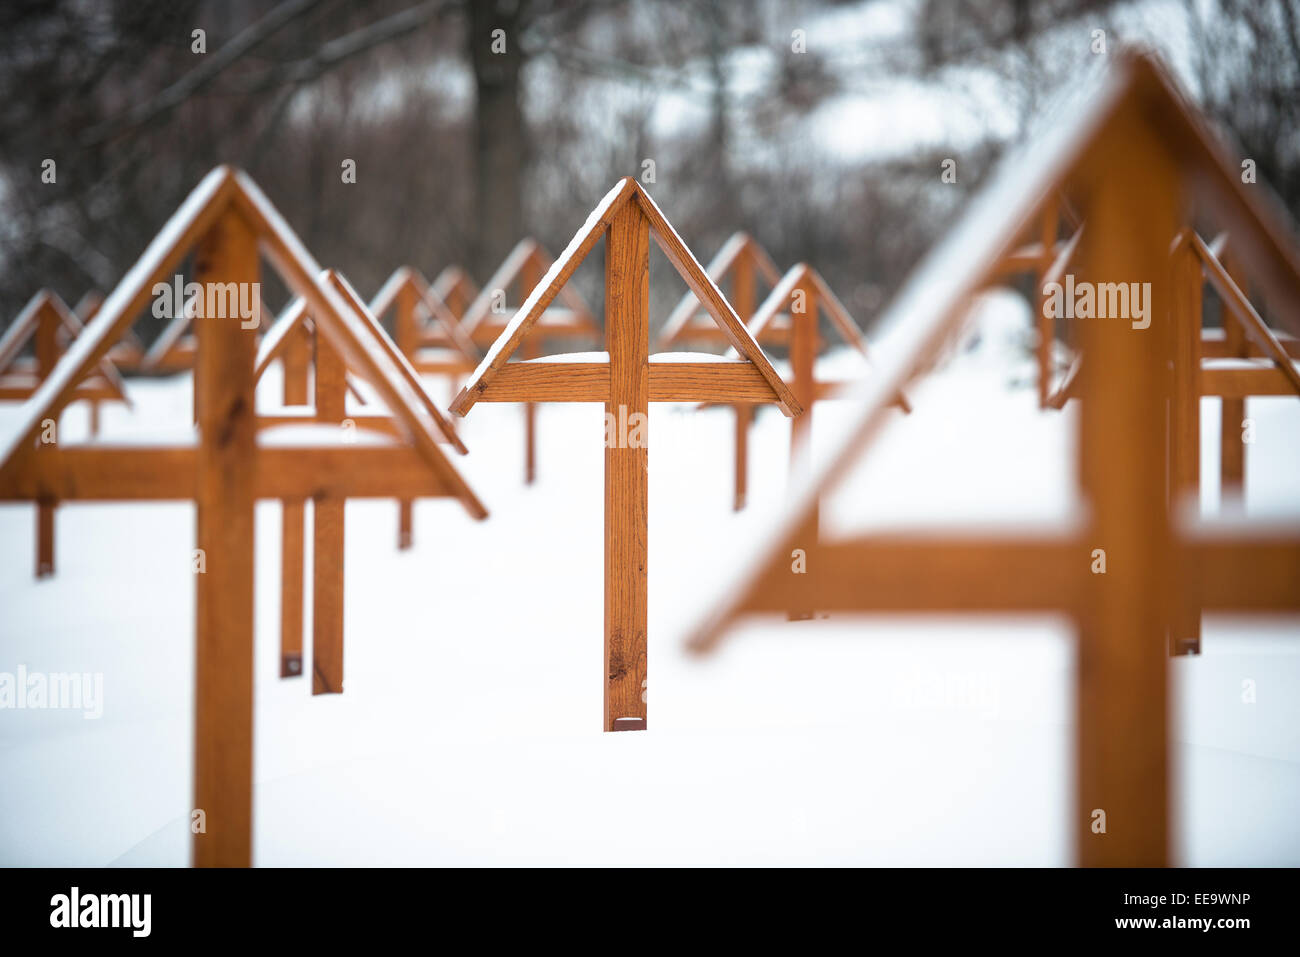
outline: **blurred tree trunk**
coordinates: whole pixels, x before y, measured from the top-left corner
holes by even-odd
[[[470,265],[479,281],[485,281],[523,234],[523,178],[529,144],[520,101],[520,74],[525,58],[519,39],[528,0],[471,0],[467,3],[469,56],[475,79],[476,103],[474,138],[475,211]],[[504,30],[504,40],[494,41],[493,32]]]

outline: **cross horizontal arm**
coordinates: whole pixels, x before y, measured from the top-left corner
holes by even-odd
[[[196,493],[197,448],[185,446],[139,447],[87,446],[42,449],[5,474],[0,482],[0,500],[122,501],[194,499]],[[256,455],[255,496],[262,499],[300,499],[325,495],[344,498],[440,497],[456,494],[430,472],[426,460],[414,449],[403,446],[362,446],[342,444],[334,446],[260,448]]]
[[[1075,613],[1093,569],[1092,544],[1070,533],[1053,536],[989,537],[902,533],[870,536],[818,545],[813,535],[805,545],[795,537],[786,560],[770,563],[747,591],[737,611],[784,612],[795,601],[828,611],[874,613]],[[1206,611],[1300,612],[1300,528],[1256,532],[1240,529],[1192,530],[1178,548],[1178,590],[1195,595]]]
[[[477,397],[478,402],[607,402],[610,394],[610,372],[608,362],[551,362],[537,360],[504,364]],[[774,403],[778,400],[772,388],[752,363],[720,359],[714,361],[649,361],[649,401],[682,402],[732,401],[750,403]]]

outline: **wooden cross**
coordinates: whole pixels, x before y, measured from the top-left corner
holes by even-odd
[[[204,564],[196,576],[194,808],[204,811],[207,832],[194,835],[193,862],[202,866],[247,866],[251,860],[252,820],[254,501],[262,497],[282,500],[451,496],[478,519],[487,516],[484,508],[439,448],[438,429],[422,393],[345,297],[319,278],[320,269],[260,190],[242,172],[219,166],[194,189],[27,404],[16,428],[0,438],[0,500],[195,500],[197,538]],[[317,332],[346,363],[365,377],[396,421],[402,440],[388,445],[344,445],[336,439],[293,445],[268,442],[259,432],[255,402],[255,330],[243,329],[239,320],[203,319],[195,322],[197,444],[130,447],[38,443],[42,419],[57,415],[150,301],[154,284],[168,280],[193,249],[195,279],[207,288],[260,282],[259,252],[273,264],[289,288],[304,299]]]
[[[1293,359],[1300,354],[1300,339],[1279,335],[1267,326],[1240,286],[1244,281],[1239,265],[1234,269],[1220,261],[1226,236],[1208,245],[1193,229],[1183,228],[1171,245],[1172,293],[1169,305],[1175,356],[1173,391],[1169,399],[1168,460],[1169,503],[1188,502],[1200,509],[1200,399],[1207,396],[1220,398],[1223,410],[1221,467],[1223,496],[1234,486],[1240,489],[1243,465],[1241,423],[1245,398],[1255,395],[1300,395],[1300,374]],[[1077,254],[1083,226],[1076,223],[1072,239],[1058,246],[1052,265],[1040,270],[1039,381],[1045,407],[1059,409],[1079,395],[1084,358],[1081,351],[1059,385],[1048,388],[1053,376],[1049,351],[1041,348],[1045,336],[1049,346],[1055,331],[1040,304],[1047,283],[1059,283]],[[1170,631],[1169,648],[1172,655],[1199,654],[1201,642],[1201,608],[1190,594]],[[1208,282],[1223,303],[1223,329],[1217,337],[1203,331],[1203,288]],[[1005,257],[995,270],[997,279],[1034,264],[1035,250],[1022,248]],[[1049,205],[1048,221],[1056,209]]]
[[[463,329],[476,345],[486,347],[499,337],[507,326],[507,317],[517,311],[507,305],[511,292],[522,298],[528,295],[554,263],[545,249],[533,239],[523,239],[515,246],[467,309],[462,319]],[[601,334],[590,309],[577,291],[566,286],[560,290],[559,297],[567,308],[552,306],[531,325],[531,333],[522,343],[522,358],[540,357],[545,343],[557,339],[577,339],[596,341]],[[524,406],[525,420],[525,484],[532,484],[536,476],[536,404],[527,401]]]
[[[431,292],[445,304],[458,321],[462,321],[471,304],[478,298],[480,291],[466,271],[457,265],[451,265],[444,268],[435,279],[431,287]],[[435,345],[447,344],[439,340],[436,332],[428,344]]]
[[[774,401],[787,415],[796,416],[803,410],[734,311],[654,203],[633,178],[625,178],[606,195],[504,329],[450,409],[463,416],[479,401],[602,402],[606,411],[605,498],[604,731],[646,728],[648,505],[646,426],[650,401]],[[591,249],[605,236],[605,355],[595,354],[587,361],[530,360],[508,363]],[[668,355],[661,361],[649,354],[648,263],[651,236],[736,349],[740,358]]]
[[[0,338],[0,400],[26,400],[36,393],[42,383],[49,378],[66,347],[82,330],[82,322],[55,293],[42,289],[28,303]],[[121,377],[111,359],[106,356],[92,373],[78,383],[72,398],[88,402],[91,437],[99,432],[98,403],[103,400],[123,402],[130,406]],[[39,500],[36,507],[35,578],[51,576],[55,570],[54,536],[56,501]],[[34,355],[29,362],[20,355],[29,342],[34,348]],[[53,418],[57,435],[58,417]]]
[[[841,449],[809,482],[758,554],[689,636],[688,647],[700,653],[715,647],[737,617],[783,610],[796,600],[837,611],[964,613],[1063,612],[1071,616],[1077,630],[1075,843],[1079,862],[1090,865],[1164,865],[1169,859],[1169,728],[1165,638],[1185,596],[1195,594],[1204,609],[1241,613],[1300,611],[1300,528],[1258,528],[1193,520],[1166,505],[1166,411],[1183,358],[1177,348],[1178,285],[1171,247],[1195,201],[1227,223],[1241,243],[1243,261],[1293,330],[1300,330],[1300,263],[1292,239],[1249,189],[1155,61],[1126,52],[1117,59],[1097,91],[1018,163],[1009,163],[960,224],[922,265],[885,317],[884,328],[897,335],[888,362],[856,395],[864,410]],[[1135,330],[1123,318],[1080,322],[1081,349],[1089,358],[1080,371],[1079,484],[1089,507],[1083,521],[1033,534],[895,534],[819,540],[808,522],[820,497],[836,487],[880,432],[889,400],[955,333],[974,293],[985,285],[1017,238],[1063,182],[1077,189],[1087,226],[1082,238],[1083,277],[1096,282],[1151,281],[1155,320],[1148,330]],[[791,574],[792,548],[807,548],[807,575]],[[1106,813],[1106,833],[1093,832],[1096,811]],[[1105,572],[1097,574],[1097,548],[1105,550]]]
[[[395,343],[399,351],[418,373],[448,375],[453,397],[458,390],[461,377],[472,371],[479,361],[478,350],[461,327],[459,318],[442,300],[419,272],[409,267],[401,267],[393,273],[370,303],[369,310],[380,321],[390,310],[394,312]],[[401,500],[399,504],[398,547],[403,549],[411,547],[413,516],[411,500]]]
[[[780,281],[780,272],[762,246],[747,233],[737,232],[732,235],[709,263],[706,272],[720,288],[727,288],[730,301],[741,321],[748,326],[763,295]],[[725,346],[727,341],[718,325],[701,306],[699,301],[688,289],[666,321],[659,340],[660,351],[669,351],[672,347],[698,343]],[[747,499],[749,430],[754,416],[754,405],[745,403],[731,404],[734,427],[733,509],[738,511],[744,508]],[[779,316],[767,324],[762,334],[754,337],[762,344],[788,343],[789,339],[789,317]]]

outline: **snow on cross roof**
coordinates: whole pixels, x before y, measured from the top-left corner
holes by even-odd
[[[234,203],[258,235],[262,251],[293,290],[314,306],[317,327],[376,389],[397,420],[402,423],[421,455],[472,515],[482,520],[488,511],[437,446],[438,424],[383,346],[370,334],[365,323],[330,285],[320,278],[321,268],[256,184],[245,173],[223,165],[213,170],[195,187],[105,302],[100,311],[64,355],[53,372],[25,404],[19,422],[0,439],[0,468],[33,442],[41,422],[55,406],[68,401],[75,386],[121,336],[134,315],[149,301],[153,284],[179,265],[186,253]]]
[[[408,266],[400,266],[390,276],[368,304],[369,311],[376,317],[382,316],[395,305],[400,290],[409,285],[414,289],[420,304],[429,314],[434,323],[441,329],[455,350],[468,360],[477,354],[477,350],[453,313],[418,271]]]
[[[724,244],[710,262],[706,271],[717,283],[731,270],[742,253],[749,251],[754,257],[759,272],[771,286],[780,280],[780,273],[765,250],[749,234],[742,231],[734,233]],[[692,318],[696,316],[702,305],[694,293],[688,290],[679,301],[664,323],[660,339],[665,343],[671,343],[685,331]]]
[[[823,495],[838,483],[884,423],[891,398],[905,386],[925,357],[935,351],[960,326],[969,297],[978,289],[985,275],[1006,254],[1056,185],[1064,178],[1133,88],[1141,69],[1164,75],[1149,59],[1128,53],[1075,88],[1068,100],[1073,104],[1056,112],[1057,121],[1013,156],[1001,163],[992,181],[979,193],[967,214],[922,261],[883,316],[875,351],[879,359],[878,374],[862,381],[845,396],[863,409],[831,446],[836,450],[825,463],[802,479],[782,516],[748,561],[722,572],[728,577],[718,585],[719,600],[702,615],[688,634],[687,647],[698,652],[711,647],[734,616],[749,583],[779,557],[778,551],[801,528]]]
[[[40,423],[61,395],[65,394],[88,372],[92,357],[103,343],[105,352],[112,343],[103,342],[147,300],[149,280],[167,271],[183,257],[176,251],[182,240],[206,220],[215,218],[214,206],[218,200],[229,196],[236,186],[231,168],[222,165],[210,172],[195,188],[150,243],[144,252],[105,301],[96,315],[69,347],[53,372],[24,405],[24,413],[17,421],[16,426],[0,436],[0,464],[9,461],[17,449],[39,429]]]
[[[495,373],[519,346],[528,330],[538,319],[597,242],[604,237],[614,216],[628,200],[634,199],[647,221],[650,234],[678,273],[705,305],[710,314],[741,354],[756,367],[771,390],[775,402],[789,416],[797,415],[803,410],[786,383],[779,377],[761,348],[748,331],[714,281],[705,271],[654,201],[632,177],[625,177],[604,196],[495,341],[452,405],[453,412],[462,416],[472,407]]]

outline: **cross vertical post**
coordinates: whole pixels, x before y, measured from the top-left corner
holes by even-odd
[[[344,518],[345,500],[326,491],[315,496],[313,504],[313,694],[341,693],[343,688]],[[346,378],[344,360],[319,333],[315,338],[315,402],[318,421],[342,423],[346,417]]]
[[[789,354],[791,369],[791,387],[804,412],[791,420],[791,445],[790,468],[792,475],[807,469],[810,465],[812,433],[812,413],[816,398],[816,384],[814,376],[814,365],[819,346],[818,326],[819,318],[818,295],[809,270],[805,269],[794,290],[791,311],[791,328]],[[795,602],[786,613],[789,620],[806,620],[815,616],[812,608]],[[807,523],[811,541],[816,541],[819,527],[819,509],[815,508]]]
[[[1084,238],[1088,269],[1095,283],[1150,283],[1149,312],[1153,327],[1136,330],[1126,318],[1097,319],[1082,323],[1084,394],[1079,428],[1081,484],[1090,503],[1089,549],[1104,549],[1104,571],[1086,575],[1079,620],[1076,704],[1078,770],[1075,830],[1079,862],[1087,866],[1162,866],[1167,863],[1169,838],[1166,650],[1172,558],[1165,490],[1166,367],[1171,339],[1156,326],[1168,304],[1168,248],[1176,229],[1177,175],[1141,128],[1129,122],[1112,134],[1123,147],[1107,151],[1106,175],[1094,182]]]
[[[1202,269],[1189,235],[1176,247],[1171,264],[1171,309],[1168,314],[1171,328],[1166,331],[1173,339],[1173,381],[1169,405],[1170,453],[1169,503],[1172,514],[1177,515],[1180,503],[1199,512],[1200,472],[1200,426],[1202,306]],[[1172,625],[1169,640],[1169,654],[1200,653],[1201,609],[1193,594],[1187,591]]]
[[[1055,321],[1047,313],[1044,304],[1042,291],[1047,273],[1051,270],[1055,257],[1055,247],[1059,223],[1059,212],[1055,203],[1048,201],[1040,225],[1040,239],[1042,251],[1036,278],[1038,287],[1031,298],[1038,304],[1037,314],[1038,326],[1037,358],[1040,372],[1038,386],[1040,408],[1047,408],[1053,372],[1052,349],[1055,338]]]
[[[196,605],[194,807],[204,813],[206,831],[194,835],[193,861],[196,866],[248,866],[251,862],[252,823],[254,514],[256,435],[254,396],[254,336],[235,319],[204,318],[196,323],[199,342],[195,403],[199,430],[197,482],[197,541],[203,552],[204,570],[196,576]],[[200,240],[195,255],[195,277],[204,289],[211,283],[257,283],[260,275],[255,232],[236,209],[227,210]]]
[[[754,417],[754,408],[752,404],[738,403],[733,406],[735,418],[733,510],[740,511],[745,507],[747,496],[748,455],[748,433]],[[741,322],[748,324],[756,307],[754,292],[754,262],[752,253],[748,249],[737,257],[732,269],[731,301]]]
[[[284,499],[281,504],[281,677],[296,677],[302,675],[303,651],[305,516],[305,499]],[[302,406],[308,403],[308,375],[311,358],[310,339],[302,328],[293,331],[286,343],[282,361],[283,375],[283,401],[286,406]]]
[[[408,282],[398,292],[395,307],[395,341],[400,352],[414,361],[419,343],[419,330],[416,320],[417,292]],[[413,535],[413,499],[401,499],[399,505],[398,549],[406,549],[411,547]]]
[[[37,382],[44,382],[52,372],[59,358],[58,335],[59,319],[52,306],[46,304],[42,310],[35,334],[35,355],[37,366]],[[54,532],[56,502],[51,499],[38,500],[36,507],[37,528],[36,540],[37,544],[35,574],[37,578],[53,575],[55,570],[54,545]]]
[[[1221,401],[1220,444],[1220,505],[1232,497],[1245,498],[1245,451],[1242,432],[1245,415],[1245,398],[1224,396]],[[1221,301],[1220,312],[1225,344],[1225,356],[1243,358],[1251,352],[1242,324],[1231,316],[1228,306]],[[1241,289],[1249,294],[1245,281],[1237,265],[1235,256],[1229,254],[1226,258],[1225,267]]]
[[[634,415],[649,423],[648,310],[649,223],[637,203],[626,203],[615,215],[608,230],[605,266],[605,334],[610,366],[610,392],[606,403],[605,502],[605,604],[604,649],[605,663],[604,730],[644,730],[648,724],[646,703],[648,606],[648,449],[642,440],[633,447],[629,437]]]
[[[536,475],[536,450],[537,406],[532,402],[527,402],[524,409],[525,421],[525,483],[530,485],[534,483]],[[519,286],[518,295],[525,300],[543,276],[535,260],[530,258],[521,268],[519,276]],[[536,358],[541,355],[541,345],[537,337],[531,337],[522,345],[522,354],[525,359]]]

